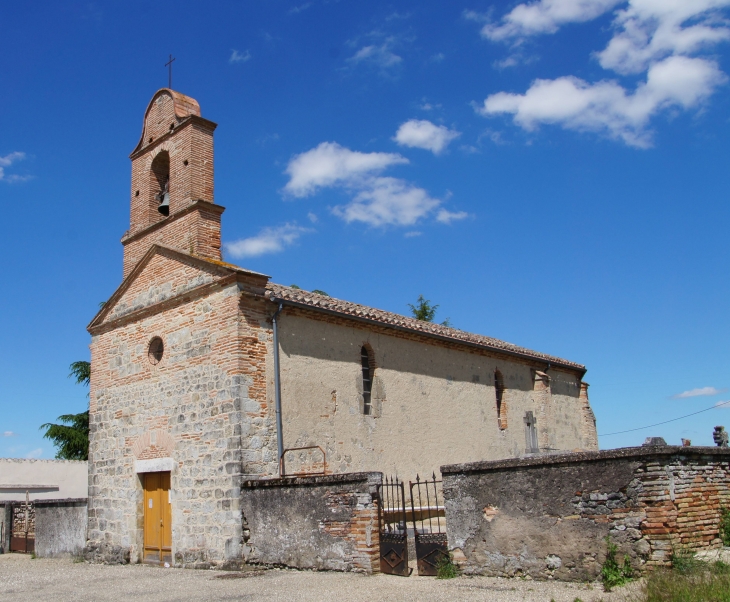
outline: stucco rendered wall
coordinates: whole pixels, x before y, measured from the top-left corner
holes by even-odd
[[[467,574],[584,580],[597,577],[605,557],[607,536],[619,546],[618,558],[628,555],[634,568],[640,572],[648,565],[670,564],[674,548],[699,549],[720,547],[719,529],[720,507],[730,502],[730,450],[717,448],[688,448],[667,446],[617,449],[597,452],[445,466],[441,467],[449,544],[456,560]]]
[[[74,498],[86,498],[88,491],[88,465],[86,461],[51,460],[31,459],[1,458],[0,463],[0,501],[25,501],[27,490],[31,501],[49,499]]]
[[[279,320],[280,328],[283,435],[285,448],[318,445],[326,450],[328,469],[335,473],[377,470],[409,479],[437,472],[441,464],[516,457],[526,454],[524,415],[531,410],[537,419],[541,448],[565,451],[597,449],[594,422],[586,399],[581,399],[580,374],[551,368],[549,390],[538,390],[536,370],[545,370],[546,366],[463,346],[447,345],[420,336],[286,307]],[[372,390],[373,415],[363,415],[361,348],[366,343],[372,348],[376,365]],[[507,428],[499,429],[493,375],[500,369],[506,388],[503,399]],[[273,399],[273,369],[269,371],[269,399]],[[591,424],[586,434],[585,421]]]
[[[44,501],[36,504],[35,509],[35,554],[40,557],[80,556],[85,545],[88,518],[87,513],[87,499],[75,500]]]
[[[251,350],[259,345],[262,365],[266,343],[258,341],[255,311],[240,309],[240,287],[235,283],[207,295],[93,336],[91,348],[92,354],[89,495],[89,559],[106,562],[140,561],[143,542],[143,475],[135,473],[135,460],[171,457],[172,550],[175,565],[192,567],[225,566],[242,562],[242,533],[240,503],[240,484],[244,470],[261,472],[256,463],[265,455],[270,427],[258,399],[249,395],[256,386]],[[153,336],[162,337],[165,347],[163,359],[155,366],[148,359],[148,345]],[[255,453],[244,457],[244,450],[257,447]],[[151,278],[150,287],[165,284]]]
[[[246,562],[306,569],[362,572],[369,574],[379,571],[379,533],[376,488],[382,481],[382,473],[354,473],[316,477],[272,479],[245,482],[241,491],[241,503],[247,526]]]

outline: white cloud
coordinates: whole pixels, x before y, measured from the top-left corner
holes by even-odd
[[[715,62],[703,59],[673,56],[653,65],[648,71],[646,83],[641,83],[632,94],[613,80],[590,84],[576,77],[568,76],[552,80],[535,80],[525,94],[498,93],[489,96],[477,111],[485,116],[508,113],[514,115],[514,122],[526,130],[533,131],[541,124],[557,124],[569,129],[604,133],[610,137],[620,139],[630,146],[646,147],[651,145],[651,135],[646,129],[649,119],[659,111],[671,107],[694,108],[727,79]]]
[[[535,2],[519,4],[501,19],[499,24],[488,22],[481,29],[481,36],[494,41],[500,41],[517,38],[521,38],[533,35],[555,33],[561,25],[573,22],[584,22],[592,20],[603,14],[624,0],[540,0]],[[468,11],[463,14],[468,19],[479,21],[484,21],[488,18],[472,11]],[[696,1],[694,0],[679,0],[683,1]]]
[[[727,401],[720,401],[715,404],[713,407],[730,409],[730,400],[725,400]]]
[[[413,119],[401,124],[393,139],[400,145],[428,150],[436,154],[440,154],[448,145],[453,140],[462,134],[458,131],[452,130],[444,126],[438,126],[427,120],[419,120]]]
[[[4,431],[2,434],[3,437],[12,437],[16,435],[13,431]]]
[[[347,59],[351,63],[355,64],[365,62],[371,63],[382,69],[387,69],[395,66],[401,63],[403,59],[391,49],[395,38],[388,38],[380,44],[372,44],[361,47],[353,56]]]
[[[290,14],[297,14],[302,12],[306,10],[312,6],[311,2],[307,2],[303,4],[292,8],[287,12]]]
[[[407,226],[412,225],[433,211],[439,205],[441,201],[430,196],[426,190],[415,186],[404,180],[390,177],[373,177],[367,181],[351,202],[344,206],[337,206],[332,211],[347,222],[359,221],[374,226],[383,226],[388,225]]]
[[[431,56],[430,60],[433,62],[439,63],[444,61],[446,57],[444,53],[440,52]]]
[[[718,389],[714,387],[703,387],[682,392],[671,397],[673,399],[679,399],[690,398],[700,396],[711,396],[716,395],[723,392],[728,389]]]
[[[436,216],[436,220],[440,222],[445,224],[449,224],[453,221],[461,220],[468,217],[468,213],[462,211],[458,212],[451,212],[445,209],[440,209]]]
[[[288,223],[284,225],[274,228],[268,227],[263,229],[260,233],[255,236],[224,244],[226,251],[232,256],[236,258],[242,258],[259,256],[265,254],[281,252],[287,247],[295,243],[301,235],[313,231],[310,229],[301,227],[293,223]]]
[[[353,185],[363,178],[393,165],[409,163],[407,159],[399,154],[378,152],[366,153],[352,151],[333,142],[323,142],[313,149],[295,156],[289,163],[285,171],[291,178],[283,190],[297,197],[303,197],[313,194],[318,188],[339,185]]]
[[[420,231],[409,231],[405,233],[404,232],[404,237],[407,238],[420,237],[423,233]]]
[[[308,212],[307,216],[311,223],[316,223],[318,222],[318,216],[312,212]]]
[[[240,52],[236,49],[232,49],[231,55],[229,59],[229,63],[233,64],[246,62],[251,59],[251,55],[249,50],[243,51],[245,52]]]
[[[715,44],[730,39],[730,29],[726,20],[722,19],[719,9],[730,6],[730,0],[631,0],[625,10],[619,11],[613,25],[618,30],[605,49],[597,55],[601,65],[607,69],[611,69],[623,74],[644,72],[652,62],[670,55],[689,55]]]
[[[347,222],[359,222],[378,227],[390,225],[409,226],[428,216],[433,215],[440,207],[442,201],[433,197],[425,190],[403,179],[379,175],[386,167],[408,163],[407,159],[398,154],[377,152],[365,153],[351,150],[333,142],[325,142],[312,149],[296,156],[290,161],[285,171],[291,178],[283,190],[297,197],[305,197],[324,187],[337,187],[345,189],[352,199],[346,204],[333,207],[332,212]]]
[[[16,163],[25,159],[27,155],[23,152],[18,152],[16,151],[0,157],[0,181],[5,181],[9,183],[16,183],[26,181],[30,179],[30,176],[21,176],[14,174],[5,174],[5,168],[9,167]]]
[[[42,455],[43,451],[42,448],[37,448],[25,454],[25,458],[29,459],[33,459],[38,458]]]

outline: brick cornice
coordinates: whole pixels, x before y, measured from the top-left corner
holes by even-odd
[[[219,215],[225,211],[225,207],[199,199],[194,201],[181,210],[176,212],[165,219],[159,222],[150,225],[140,230],[133,233],[125,233],[121,240],[122,244],[125,245],[145,236],[146,235],[159,229],[196,210],[200,211],[203,210],[218,214]]]
[[[211,121],[196,115],[189,115],[180,121],[173,130],[167,132],[154,140],[150,143],[143,145],[143,138],[129,157],[133,160],[149,152],[157,146],[169,139],[175,134],[189,125],[197,125],[212,132],[217,128],[217,124]]]

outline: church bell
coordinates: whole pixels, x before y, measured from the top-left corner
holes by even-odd
[[[158,206],[158,212],[164,216],[168,216],[170,208],[169,205],[169,193],[166,189],[158,195],[158,199],[160,202]]]

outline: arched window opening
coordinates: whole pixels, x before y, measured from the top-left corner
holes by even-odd
[[[501,431],[507,428],[506,412],[506,408],[504,400],[504,393],[505,389],[503,377],[500,371],[496,370],[495,372],[494,383],[496,402],[498,425]]]
[[[361,360],[363,383],[363,414],[370,415],[372,411],[371,395],[372,387],[372,364],[371,353],[365,345],[361,349]]]
[[[169,216],[169,197],[170,175],[170,159],[168,151],[160,151],[151,164],[150,183],[150,202],[153,216],[155,211],[164,216]]]

